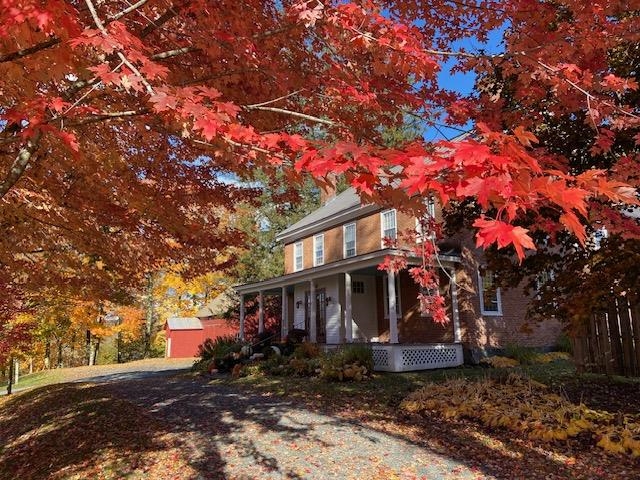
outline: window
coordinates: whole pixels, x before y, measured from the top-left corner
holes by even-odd
[[[396,210],[392,209],[381,213],[381,232],[383,240],[382,245],[385,248],[384,241],[385,238],[395,240],[397,236],[396,214]]]
[[[427,209],[422,219],[416,218],[416,230],[417,236],[416,241],[420,243],[425,240],[429,240],[433,241],[435,238],[434,232],[425,231],[425,226],[428,227],[435,218],[435,201],[431,198],[424,201]]]
[[[304,242],[300,241],[294,244],[294,271],[299,271],[303,269],[303,243]]]
[[[324,265],[324,234],[322,233],[314,236],[314,266]]]
[[[364,294],[365,292],[365,288],[364,281],[353,281],[352,284],[352,292],[355,294]]]
[[[389,306],[388,283],[388,276],[386,273],[383,277],[383,290],[384,318],[389,318]],[[400,293],[399,276],[397,273],[395,276],[395,286],[396,308],[396,313],[399,318],[401,314],[400,299]]]
[[[351,223],[344,226],[344,232],[343,230],[344,240],[344,258],[352,257],[356,255],[356,223]]]
[[[481,269],[478,274],[479,287],[480,293],[480,302],[481,314],[486,315],[502,315],[501,302],[500,288],[495,285],[495,276],[493,272],[485,269]]]

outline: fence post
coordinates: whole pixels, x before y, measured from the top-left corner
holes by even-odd
[[[617,305],[617,311],[619,318],[621,330],[623,353],[623,366],[622,373],[623,375],[632,376],[636,374],[634,366],[635,362],[633,352],[633,338],[630,315],[626,299],[618,299],[616,303]]]
[[[622,374],[623,370],[623,356],[622,341],[620,329],[620,320],[618,316],[618,310],[614,301],[612,301],[609,306],[607,313],[612,357],[615,373]]]

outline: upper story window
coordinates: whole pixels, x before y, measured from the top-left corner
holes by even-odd
[[[435,202],[433,198],[429,198],[429,199],[425,201],[426,211],[422,219],[416,217],[416,230],[417,236],[416,241],[419,243],[425,240],[429,240],[433,241],[435,239],[435,235],[433,231],[429,231],[429,227],[432,225],[436,215],[435,208]]]
[[[501,296],[500,288],[496,285],[494,272],[486,269],[481,269],[478,273],[478,280],[480,288],[480,307],[482,315],[492,315],[497,316],[502,315]]]
[[[356,223],[345,224],[343,233],[344,235],[344,258],[352,257],[356,255]]]
[[[388,210],[381,213],[381,229],[382,239],[386,238],[394,240],[397,238],[397,233],[396,210],[394,209]]]
[[[303,243],[304,242],[300,241],[294,244],[294,271],[299,271],[303,269]]]
[[[314,236],[314,266],[324,265],[324,233],[318,234]]]

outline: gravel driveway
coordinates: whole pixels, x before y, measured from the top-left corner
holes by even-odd
[[[117,396],[131,401],[166,423],[168,429],[176,434],[189,458],[189,462],[202,479],[375,479],[412,478],[445,479],[490,478],[475,469],[392,435],[308,410],[302,406],[277,397],[242,393],[231,386],[210,385],[201,379],[173,375],[169,372],[156,372],[148,375],[131,374],[104,378],[106,387]]]

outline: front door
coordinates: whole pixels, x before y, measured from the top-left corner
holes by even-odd
[[[316,303],[315,307],[316,313],[316,343],[326,343],[326,293],[325,289],[316,290]],[[310,299],[310,292],[306,291],[305,294],[305,329],[310,333],[310,314],[311,310]]]

